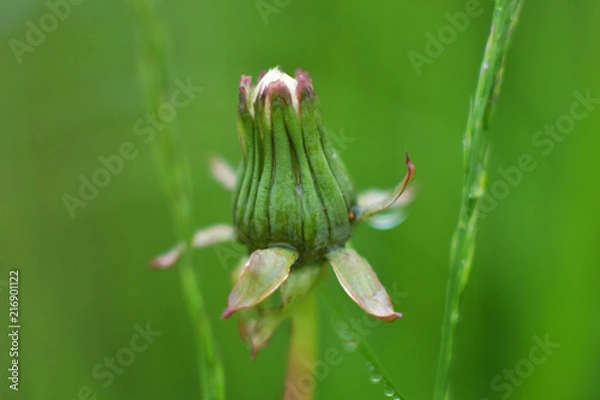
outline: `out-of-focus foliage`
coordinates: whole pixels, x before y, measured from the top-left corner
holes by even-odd
[[[184,308],[176,271],[151,271],[147,260],[175,243],[170,207],[151,159],[153,136],[161,130],[146,117],[136,75],[131,12],[126,2],[85,2],[56,10],[64,19],[46,17],[51,7],[40,0],[0,4],[0,130],[0,204],[1,282],[10,268],[21,270],[21,395],[23,399],[76,399],[81,388],[88,385],[99,399],[193,399],[199,396],[190,326]],[[418,195],[404,224],[390,231],[375,231],[364,225],[356,233],[352,244],[367,258],[388,290],[404,292],[398,307],[405,319],[361,330],[397,385],[411,400],[430,399],[435,372],[451,235],[456,223],[461,190],[463,132],[490,21],[492,2],[480,1],[481,14],[473,1],[393,2],[288,2],[283,8],[265,0],[279,12],[263,16],[254,2],[163,2],[160,11],[169,28],[176,78],[183,85],[201,86],[177,112],[193,172],[196,220],[200,226],[231,221],[231,195],[214,182],[207,169],[209,157],[218,152],[235,164],[240,158],[235,119],[238,78],[277,65],[291,73],[298,66],[310,72],[322,103],[324,119],[358,188],[391,187],[404,175],[403,154],[407,148],[417,168]],[[600,186],[595,183],[599,167],[600,95],[600,3],[593,1],[526,1],[507,62],[504,85],[492,127],[488,211],[481,224],[471,280],[464,299],[453,378],[456,399],[597,399],[600,364],[600,327],[595,310],[600,301]],[[230,288],[229,274],[241,252],[236,246],[195,251],[203,291],[225,363],[228,396],[233,399],[272,399],[281,395],[288,332],[283,328],[253,362],[237,334],[236,322],[219,320]],[[369,383],[369,372],[360,354],[344,352],[327,307],[321,304],[318,360],[331,348],[340,349],[342,362],[322,368],[317,377],[319,398],[384,398],[382,387]],[[82,180],[105,182],[106,186],[84,193],[86,206],[69,213],[63,195],[78,197]],[[142,352],[123,350],[147,323],[158,333]],[[539,364],[529,358],[533,348],[546,337],[561,345]],[[344,296],[330,273],[326,285],[353,316],[362,321],[363,313]],[[2,370],[8,367],[6,334],[0,340]],[[0,314],[7,315],[6,289],[1,286]],[[127,363],[112,373],[104,358]],[[96,172],[112,159],[110,176]],[[0,393],[9,392],[4,371]],[[14,39],[22,43],[19,64]],[[127,155],[120,166],[111,155]],[[514,382],[504,373],[516,369]],[[439,46],[428,42],[442,34]],[[414,63],[417,58],[423,62],[416,73]],[[558,124],[553,135],[543,131]],[[33,31],[41,24],[49,33]],[[455,14],[471,11],[465,20]]]

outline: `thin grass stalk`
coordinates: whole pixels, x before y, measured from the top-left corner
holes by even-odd
[[[170,68],[166,30],[157,16],[153,0],[131,0],[138,42],[137,55],[138,69],[142,88],[148,110],[151,114],[155,113],[160,105],[169,103],[171,95],[175,89]],[[200,392],[204,400],[225,400],[225,387],[223,367],[218,351],[195,271],[192,253],[186,249],[182,255],[178,267],[184,299],[193,328],[198,366]],[[170,122],[164,122],[165,128],[156,133],[153,145],[154,158],[164,185],[173,205],[173,220],[179,242],[185,242],[193,236],[194,222],[192,195],[192,187],[187,159],[183,149],[176,119]]]
[[[469,116],[464,139],[464,178],[461,205],[458,224],[451,243],[450,258],[450,275],[448,283],[441,342],[434,392],[434,400],[447,400],[451,398],[449,377],[452,364],[456,330],[460,317],[461,299],[469,278],[475,247],[476,232],[480,201],[485,192],[488,154],[489,154],[489,124],[492,118],[502,82],[506,57],[522,6],[522,0],[496,0],[492,20],[492,24],[485,50],[474,97],[471,101]]]

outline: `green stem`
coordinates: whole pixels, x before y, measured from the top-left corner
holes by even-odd
[[[504,63],[521,9],[522,0],[496,0],[491,29],[487,42],[474,97],[471,102],[469,117],[464,140],[464,160],[465,176],[463,184],[461,207],[458,224],[452,239],[450,257],[450,275],[448,283],[441,342],[434,392],[434,400],[447,400],[451,399],[450,392],[449,377],[455,343],[455,335],[460,316],[460,308],[461,298],[468,281],[475,249],[476,228],[480,201],[485,191],[485,187],[488,153],[488,126],[493,114],[501,86],[504,69]]]
[[[312,290],[301,302],[294,307],[294,311],[291,315],[291,329],[288,359],[283,400],[313,400],[315,382],[313,378],[313,371],[315,362],[316,346],[316,316],[317,304],[314,290]]]
[[[160,105],[169,104],[174,89],[170,69],[170,59],[168,55],[168,42],[166,32],[156,13],[153,0],[131,0],[138,39],[138,68],[148,110],[155,115]],[[186,246],[178,266],[185,304],[192,324],[195,338],[195,347],[199,368],[200,390],[204,400],[225,400],[225,390],[223,366],[217,350],[210,323],[194,268],[192,255]],[[188,165],[175,118],[172,122],[162,121],[165,127],[155,134],[153,149],[156,163],[160,166],[162,180],[173,204],[173,219],[179,242],[186,242],[193,235],[194,221],[192,195],[192,188]]]

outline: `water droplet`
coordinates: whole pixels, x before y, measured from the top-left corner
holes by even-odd
[[[377,384],[377,383],[381,382],[382,378],[382,374],[381,373],[372,363],[368,362],[367,367],[369,375],[369,380],[373,383]]]
[[[339,327],[338,326],[337,333],[341,340],[347,341],[350,340],[354,340],[354,334],[349,328],[347,325],[344,324]]]
[[[357,349],[358,345],[358,341],[357,336],[348,325],[348,324],[344,322],[337,323],[336,332],[338,336],[341,340],[343,349],[347,352],[353,352]]]
[[[393,387],[388,381],[384,382],[384,388],[383,386],[384,395],[387,397],[392,397],[396,395],[395,389]]]
[[[346,352],[355,352],[358,346],[358,342],[354,340],[347,340],[342,343],[342,346]]]
[[[402,400],[400,396],[396,396],[392,399],[395,400]]]

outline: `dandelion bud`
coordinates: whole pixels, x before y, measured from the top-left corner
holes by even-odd
[[[321,276],[322,266],[330,264],[346,293],[365,311],[378,318],[389,321],[402,317],[395,311],[387,293],[368,262],[346,244],[355,225],[395,205],[416,171],[407,154],[405,160],[408,170],[403,180],[390,192],[371,204],[358,206],[353,186],[345,169],[329,141],[321,117],[318,101],[309,74],[297,69],[294,79],[276,68],[262,74],[257,85],[253,88],[251,76],[242,76],[239,87],[238,132],[243,154],[242,167],[237,177],[234,201],[234,222],[236,238],[247,246],[250,254],[235,275],[235,282],[222,318],[227,318],[239,310],[248,310],[247,314],[241,319],[241,334],[251,343],[254,353],[266,343],[276,327],[316,284]],[[263,309],[264,301],[281,287],[281,309]],[[252,309],[258,313],[251,316]]]
[[[295,80],[275,67],[262,76],[255,88],[251,87],[251,77],[243,76],[240,81],[240,102],[238,110],[238,129],[243,155],[243,167],[238,182],[234,204],[234,219],[238,238],[252,250],[268,248],[274,246],[289,247],[300,252],[300,263],[312,263],[320,261],[330,249],[343,246],[350,236],[356,199],[353,187],[343,166],[331,146],[321,118],[318,100],[307,72],[296,70]]]

